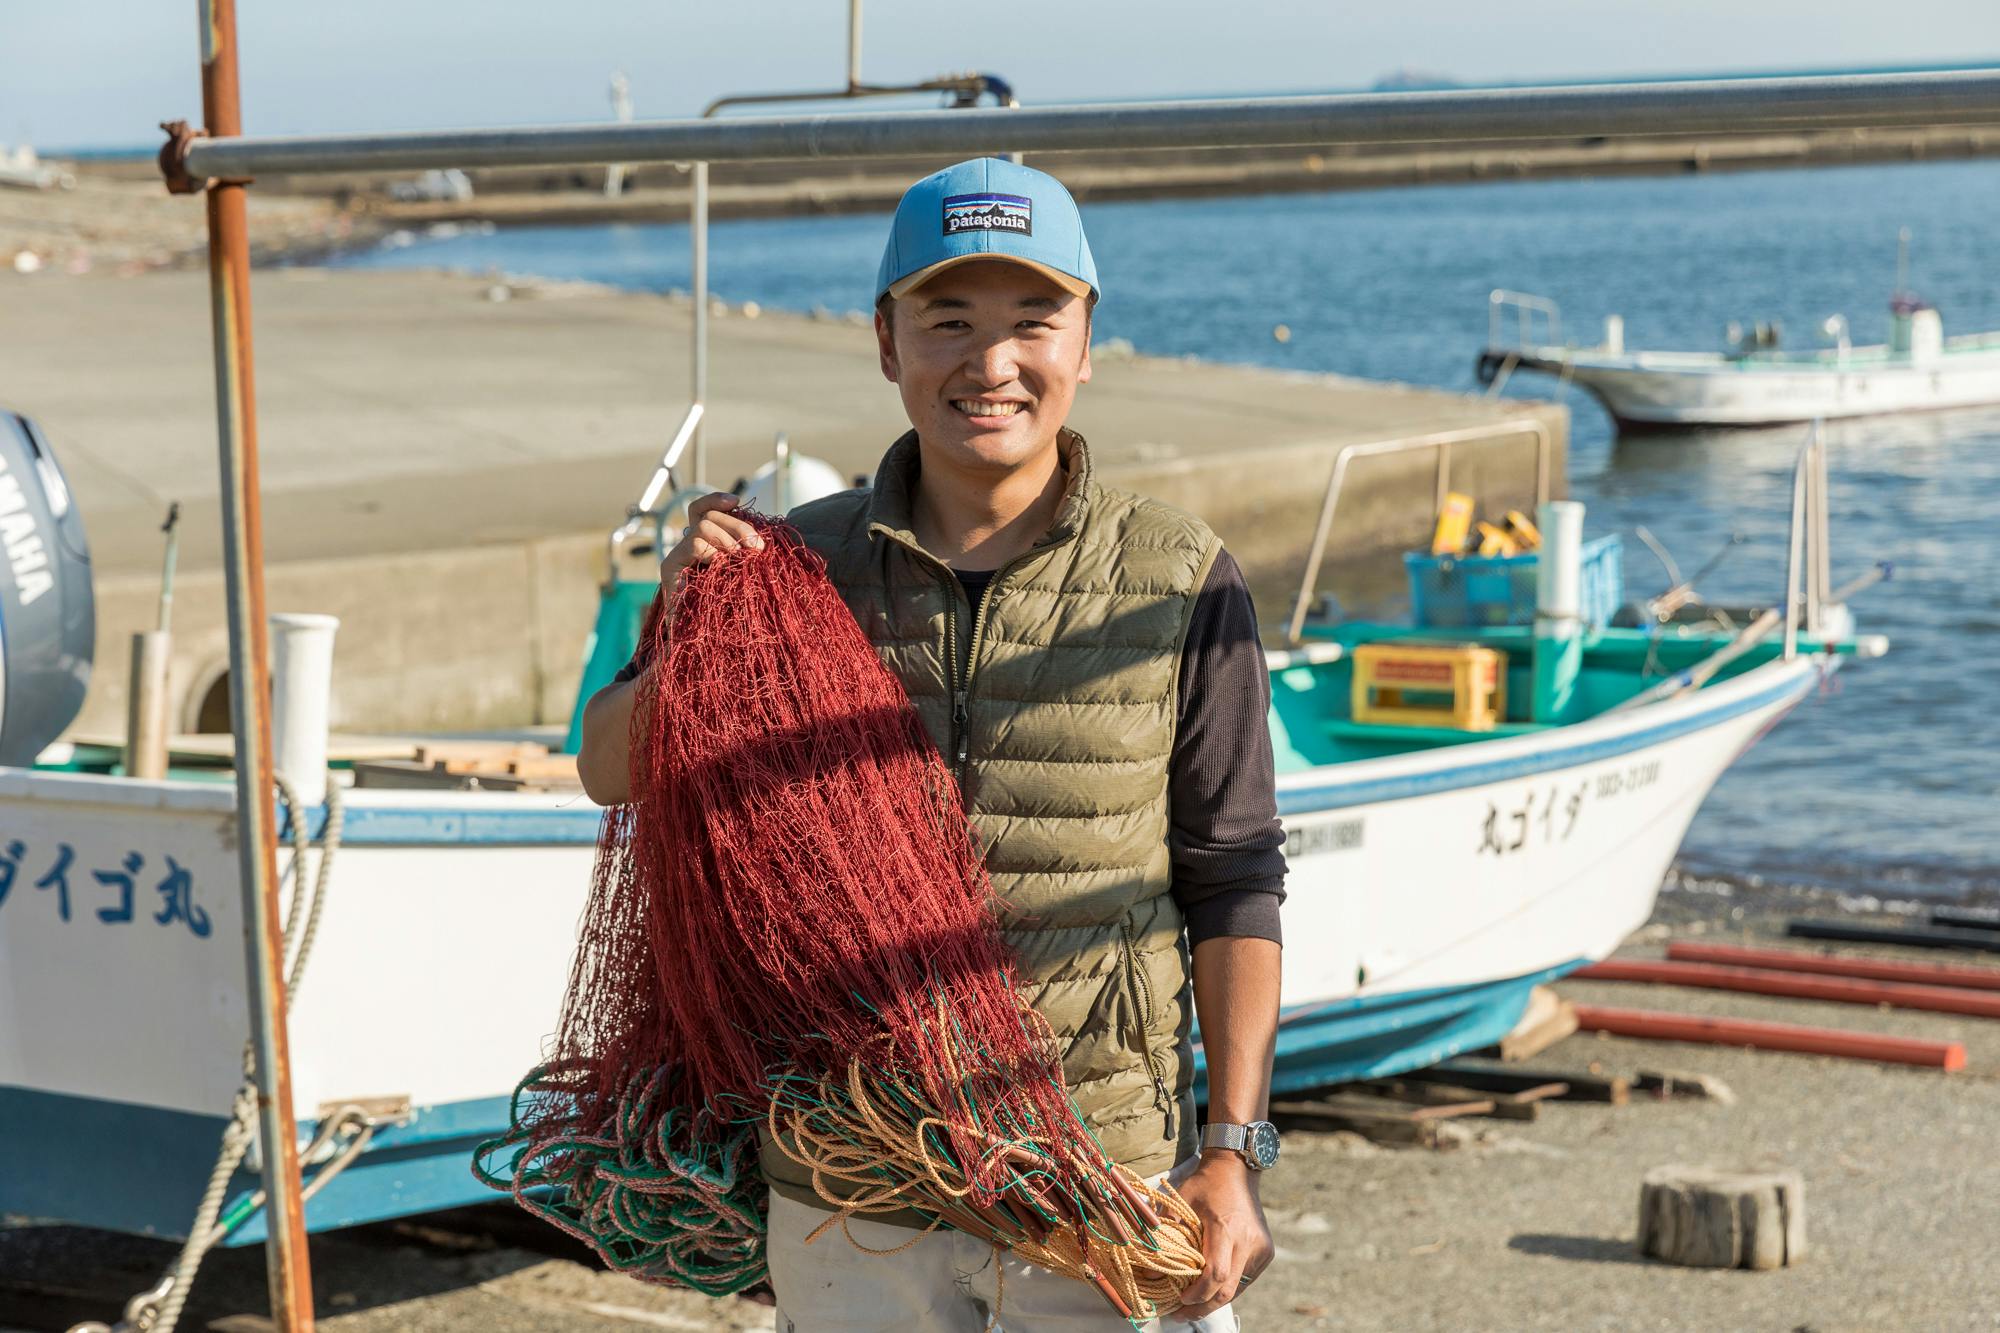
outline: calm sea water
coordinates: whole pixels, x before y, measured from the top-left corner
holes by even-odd
[[[1827,314],[1845,312],[1857,343],[1882,340],[1899,226],[1915,232],[1912,286],[1940,307],[1948,333],[2000,327],[2000,164],[1977,162],[1634,180],[1528,182],[1339,194],[1094,204],[1087,215],[1106,290],[1098,336],[1127,338],[1143,351],[1471,389],[1490,288],[1511,287],[1557,298],[1573,335],[1590,342],[1604,313],[1622,313],[1630,347],[1715,347],[1727,320],[1782,319],[1791,345],[1809,345]],[[2000,897],[2000,411],[1846,423],[1829,428],[1836,584],[1886,558],[1896,578],[1857,600],[1861,628],[1891,636],[1892,655],[1841,673],[1831,696],[1811,701],[1727,773],[1691,828],[1683,863],[1693,871],[1898,896]],[[1596,403],[1573,390],[1572,493],[1589,504],[1589,532],[1626,531],[1628,580],[1635,594],[1668,581],[1629,533],[1643,523],[1692,571],[1738,532],[1748,538],[1702,586],[1713,600],[1770,598],[1778,590],[1796,430],[1618,439]],[[863,308],[880,251],[882,217],[747,220],[714,227],[710,279],[718,296],[780,308]],[[688,284],[687,230],[677,225],[530,229],[422,240],[341,260],[355,266],[497,270],[663,290]],[[1554,387],[1522,380],[1510,393],[1550,394]]]

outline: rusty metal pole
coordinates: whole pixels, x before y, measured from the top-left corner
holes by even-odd
[[[268,641],[264,601],[259,467],[256,428],[245,180],[214,180],[206,191],[212,314],[238,817],[238,852],[245,918],[249,1005],[259,1112],[258,1136],[268,1219],[267,1271],[272,1320],[288,1333],[311,1333],[314,1321],[290,1075],[273,788]],[[201,0],[202,83],[205,124],[211,138],[242,134],[233,0]]]

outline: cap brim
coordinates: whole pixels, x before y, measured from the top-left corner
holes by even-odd
[[[1089,299],[1092,289],[1090,284],[1076,277],[1035,261],[1002,252],[978,252],[947,258],[900,279],[888,288],[887,295],[900,299],[943,272],[967,263],[981,261],[1003,261],[1023,266],[1042,275],[1070,294],[1082,299]]]

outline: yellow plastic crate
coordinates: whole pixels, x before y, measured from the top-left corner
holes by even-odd
[[[1471,644],[1420,645],[1397,643],[1361,644],[1352,651],[1352,718],[1359,723],[1433,727],[1472,731],[1491,730],[1505,718],[1506,655],[1499,650]]]

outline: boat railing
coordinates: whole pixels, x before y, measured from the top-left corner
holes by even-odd
[[[1822,423],[1814,421],[1794,466],[1783,619],[1785,661],[1795,659],[1801,620],[1808,635],[1821,634],[1825,609],[1831,599],[1828,533],[1828,481]]]
[[[628,509],[626,519],[607,536],[606,585],[617,583],[621,547],[645,528],[651,527],[656,558],[665,556],[665,519],[676,509],[709,492],[705,486],[674,485],[675,471],[682,455],[695,435],[706,409],[698,399],[690,405],[639,500]],[[662,497],[671,485],[673,490]]]
[[[1455,445],[1497,442],[1530,435],[1536,451],[1535,502],[1538,506],[1550,498],[1552,435],[1546,423],[1536,418],[1521,418],[1410,437],[1352,443],[1338,449],[1323,496],[1314,535],[1286,629],[1287,642],[1295,646],[1300,644],[1332,532],[1333,522],[1351,465],[1356,459],[1434,450],[1436,457],[1434,488],[1435,507],[1442,505],[1451,488],[1451,459]]]
[[[1534,294],[1494,288],[1489,294],[1489,329],[1487,343],[1489,348],[1510,347],[1524,349],[1540,346],[1558,346],[1561,342],[1561,321],[1559,305],[1552,299]],[[1513,325],[1511,342],[1506,328],[1509,322]],[[1537,337],[1538,330],[1546,336]]]

